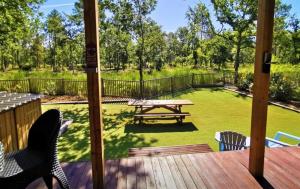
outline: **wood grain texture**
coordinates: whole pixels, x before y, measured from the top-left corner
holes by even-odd
[[[203,154],[195,154],[179,155],[156,157],[148,157],[126,158],[119,160],[106,160],[105,183],[105,189],[130,189],[134,188],[143,189],[158,189],[162,188],[171,189],[194,189],[198,188],[202,189],[229,188],[258,189],[263,188],[258,182],[251,174],[248,170],[249,160],[249,150],[241,151],[215,152]],[[269,183],[265,188],[284,189],[296,189],[300,188],[300,163],[300,147],[286,147],[282,148],[266,149],[264,180]],[[91,189],[93,185],[92,180],[92,170],[90,162],[78,162],[76,163],[63,163],[62,166],[70,182],[71,188],[86,188]],[[27,189],[46,189],[45,183],[40,179],[30,185]],[[57,182],[53,181],[54,189],[58,189]]]
[[[272,52],[272,43],[274,19],[275,0],[258,0],[258,20],[257,25],[256,48],[256,54],[254,74],[253,98],[252,109],[251,132],[250,158],[249,165],[249,171],[257,178],[263,178],[264,162],[264,158],[266,130],[267,116],[268,103],[269,87],[270,73],[263,73],[264,54],[267,52],[270,53]]]
[[[10,152],[18,150],[23,149],[27,146],[28,134],[30,129],[32,125],[38,118],[41,114],[41,103],[40,99],[39,99],[21,105],[6,111],[0,113],[0,141],[4,144],[5,152]]]
[[[84,12],[85,34],[86,55],[87,77],[88,100],[89,106],[89,119],[90,127],[91,149],[92,172],[93,176],[93,188],[95,189],[104,188],[104,169],[104,157],[103,134],[102,109],[101,103],[101,88],[100,75],[99,38],[99,28],[98,1],[94,0],[84,0]]]
[[[130,148],[128,151],[128,156],[130,157],[149,156],[149,157],[158,156],[178,155],[183,154],[198,153],[202,153],[213,152],[209,145],[205,144],[198,144],[194,145],[185,145],[179,146],[159,147],[154,147],[134,148]]]

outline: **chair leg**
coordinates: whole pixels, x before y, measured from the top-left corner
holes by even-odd
[[[62,189],[70,189],[70,187],[67,179],[62,169],[61,168],[57,168],[54,173],[54,176],[57,180],[59,184]]]
[[[53,184],[52,180],[53,182],[53,177],[50,175],[46,176],[44,176],[43,179],[48,189],[52,189],[53,188]]]

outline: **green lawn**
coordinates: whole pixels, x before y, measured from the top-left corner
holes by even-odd
[[[218,146],[214,139],[214,135],[216,131],[231,130],[239,132],[249,136],[250,132],[251,104],[251,98],[244,97],[228,91],[220,89],[202,89],[195,91],[189,91],[178,96],[179,99],[189,99],[193,101],[195,105],[183,107],[183,111],[188,111],[193,115],[185,120],[185,124],[181,126],[174,124],[174,121],[165,121],[149,122],[143,126],[132,124],[133,109],[123,105],[104,105],[104,120],[105,130],[104,134],[105,144],[105,155],[107,159],[126,157],[128,148],[134,147],[153,146],[162,146],[207,143],[216,151]],[[89,159],[90,150],[89,143],[88,110],[86,105],[46,105],[42,107],[44,111],[51,108],[58,108],[63,111],[65,118],[72,118],[74,122],[68,131],[59,140],[59,156],[62,161],[76,161]],[[271,105],[269,105],[269,111],[267,135],[271,138],[278,131],[283,131],[300,136],[300,114]]]

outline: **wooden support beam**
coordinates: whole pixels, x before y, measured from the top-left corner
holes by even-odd
[[[258,21],[257,25],[256,48],[256,53],[254,77],[254,85],[253,98],[252,109],[251,132],[251,142],[249,162],[249,170],[254,177],[258,179],[263,178],[265,144],[266,130],[267,116],[270,73],[264,73],[265,70],[268,70],[268,66],[264,67],[264,59],[267,59],[267,54],[272,52],[272,43],[274,19],[275,0],[258,0]]]
[[[85,29],[86,51],[86,59],[87,69],[86,67],[87,74],[88,90],[89,112],[90,129],[91,147],[92,172],[93,178],[93,188],[96,189],[104,188],[104,157],[103,134],[102,112],[101,103],[101,93],[100,70],[99,48],[98,23],[98,0],[84,0],[84,15]]]

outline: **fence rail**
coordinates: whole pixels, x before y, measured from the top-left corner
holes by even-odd
[[[117,97],[136,98],[156,98],[162,96],[176,93],[176,92],[192,88],[201,87],[213,87],[224,86],[225,83],[230,81],[222,74],[213,73],[211,74],[195,74],[180,76],[148,80],[143,81],[141,84],[139,81],[115,80],[102,79],[102,95],[105,96]],[[87,96],[87,85],[86,81],[80,80],[54,79],[45,79],[29,78],[31,79],[17,80],[0,80],[0,91],[4,91],[26,93],[26,92],[50,95],[74,95]],[[142,85],[142,95],[139,86]]]

